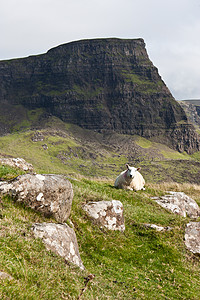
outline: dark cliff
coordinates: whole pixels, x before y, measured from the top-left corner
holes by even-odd
[[[115,39],[96,39],[73,42],[59,46],[50,50],[45,54],[18,59],[0,62],[0,104],[7,103],[14,105],[20,104],[29,109],[43,108],[49,113],[56,116],[69,123],[73,123],[85,128],[101,131],[110,130],[125,134],[137,134],[149,138],[153,138],[165,143],[181,151],[192,152],[198,150],[200,146],[199,139],[192,126],[188,122],[185,112],[173,97],[158,73],[157,69],[149,59],[142,39],[127,40]]]

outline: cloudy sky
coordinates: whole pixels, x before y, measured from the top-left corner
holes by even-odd
[[[178,100],[185,99],[200,99],[200,0],[1,0],[0,5],[0,27],[1,37],[0,60],[15,58],[44,53],[51,48],[61,44],[80,39],[106,37],[131,38],[142,38],[145,40],[147,51],[152,62],[158,69],[160,74],[175,98]]]

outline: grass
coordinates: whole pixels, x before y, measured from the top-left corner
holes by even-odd
[[[163,185],[149,185],[145,192],[134,193],[115,189],[111,183],[100,180],[91,180],[84,178],[77,180],[72,180],[74,195],[71,217],[70,218],[75,227],[81,257],[86,268],[84,272],[72,265],[68,265],[59,257],[53,253],[46,250],[41,240],[34,238],[30,228],[33,222],[54,222],[54,220],[45,218],[36,212],[12,201],[10,197],[3,197],[1,204],[0,241],[0,270],[8,273],[14,278],[10,281],[6,280],[1,281],[0,292],[1,299],[78,299],[84,284],[84,277],[90,273],[96,276],[89,284],[81,298],[86,299],[199,299],[200,295],[199,273],[200,269],[199,259],[186,251],[183,238],[185,225],[190,219],[171,214],[156,204],[150,197],[161,194],[167,189],[184,190],[196,195],[200,188],[189,185],[183,185],[171,183]],[[88,201],[98,201],[103,199],[108,200],[114,199],[122,201],[124,209],[126,229],[124,233],[114,232],[99,228],[91,222],[82,209],[82,205]],[[174,230],[162,233],[144,227],[142,223],[152,223],[164,226],[171,226]]]
[[[5,165],[1,165],[0,163],[0,180],[2,181],[6,180],[10,180],[18,176],[19,175],[24,174],[24,172],[16,168],[12,168],[12,167]]]
[[[151,197],[162,195],[168,190],[181,191],[194,198],[200,206],[199,192],[200,186],[196,182],[199,173],[199,166],[193,157],[186,160],[181,159],[173,160],[145,161],[141,164],[143,173],[147,179],[146,191],[133,192],[115,189],[113,185],[115,175],[124,165],[127,159],[126,153],[119,155],[108,148],[98,150],[95,158],[92,144],[81,144],[81,140],[68,134],[63,135],[60,131],[45,130],[40,132],[45,137],[43,141],[33,142],[31,138],[34,133],[33,131],[12,134],[0,138],[0,145],[2,153],[18,157],[22,157],[33,164],[36,173],[57,173],[69,175],[75,179],[70,179],[73,186],[74,194],[70,219],[73,223],[77,237],[81,258],[87,270],[83,271],[72,265],[67,264],[62,258],[47,250],[41,240],[34,238],[31,228],[32,223],[55,222],[55,220],[46,218],[5,196],[0,199],[0,270],[12,275],[13,280],[1,280],[0,291],[0,299],[78,299],[85,284],[85,278],[90,274],[95,274],[94,278],[85,289],[80,299],[200,299],[200,285],[199,281],[200,263],[199,258],[190,253],[186,248],[184,242],[185,226],[191,219],[175,215],[160,207]],[[101,229],[91,222],[81,207],[89,201],[112,200],[119,200],[123,203],[126,229],[124,233]],[[0,179],[9,180],[23,173],[18,169],[0,165]],[[157,144],[143,139],[136,140],[138,146],[151,152]],[[173,227],[171,231],[159,232],[145,227],[144,223]],[[194,178],[194,184],[188,183],[188,177],[192,183]],[[175,182],[170,182],[171,178],[175,178]],[[157,151],[164,150],[159,147]],[[48,147],[45,151],[44,144]]]
[[[138,137],[136,141],[136,144],[143,148],[150,148],[152,146],[152,142],[142,137]]]

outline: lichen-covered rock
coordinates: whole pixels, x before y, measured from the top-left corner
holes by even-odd
[[[196,218],[200,216],[200,209],[197,203],[191,198],[184,193],[182,192],[176,192],[170,191],[168,195],[163,196],[159,197],[153,197],[152,199],[156,200],[158,204],[174,213],[185,217],[187,216],[191,218]]]
[[[118,230],[123,232],[125,229],[123,211],[123,206],[121,202],[116,200],[111,200],[113,201],[107,201],[91,202],[84,205],[83,209],[85,210],[89,217],[91,217],[93,221],[102,227],[106,227],[110,230]]]
[[[13,278],[10,274],[6,273],[7,272],[0,271],[0,280],[12,280]]]
[[[0,182],[0,191],[5,194],[9,194],[18,202],[22,202],[29,207],[36,210],[42,212],[46,216],[53,216],[57,221],[62,223],[66,221],[70,214],[73,196],[73,189],[71,183],[61,175],[44,175],[38,174],[34,175],[28,174],[24,174],[26,175],[21,175],[9,182]]]
[[[76,265],[82,269],[84,269],[84,266],[79,253],[78,243],[77,242],[76,235],[73,229],[68,226],[67,224],[41,223],[35,223],[32,227],[35,237],[40,238],[42,239],[48,251],[49,250],[50,250],[64,258],[67,261],[71,262]]]
[[[145,223],[141,225],[145,226],[143,227],[154,229],[159,232],[164,231],[168,231],[172,230],[172,228],[168,226],[162,227],[164,226],[159,226],[155,224],[149,224]]]
[[[12,167],[16,167],[22,169],[20,170],[28,171],[32,172],[33,170],[33,165],[27,162],[22,158],[0,158],[0,163],[3,164],[8,165]]]
[[[200,222],[191,222],[189,223],[188,223],[186,228],[185,235],[185,244],[188,249],[189,250],[193,253],[196,254],[200,254]]]

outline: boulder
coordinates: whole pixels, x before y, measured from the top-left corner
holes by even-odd
[[[191,198],[184,193],[182,192],[176,192],[170,191],[168,195],[163,196],[159,197],[155,197],[151,198],[151,199],[155,200],[158,204],[176,214],[178,214],[185,217],[187,216],[191,218],[196,218],[200,216],[200,209],[197,203]]]
[[[66,224],[43,223],[35,223],[32,227],[35,237],[40,238],[42,239],[48,251],[49,250],[50,250],[58,255],[62,257],[67,261],[72,263],[76,265],[82,269],[85,269],[80,256],[79,251],[76,235],[73,229],[71,228]]]
[[[0,272],[0,280],[13,280],[13,277],[9,274],[5,272],[1,271]]]
[[[105,227],[110,230],[118,230],[123,232],[125,229],[123,211],[123,206],[121,202],[116,200],[111,200],[113,201],[107,201],[91,202],[84,205],[83,209],[85,210],[89,217],[91,217],[93,221],[101,227]]]
[[[12,167],[16,167],[19,168],[24,171],[28,171],[32,172],[33,170],[33,165],[27,162],[22,158],[0,158],[0,163],[3,164],[8,165]]]
[[[185,244],[189,251],[190,251],[195,254],[200,254],[200,222],[191,222],[187,224],[185,234]]]
[[[14,180],[7,182],[0,182],[0,191],[5,194],[9,194],[18,202],[22,202],[29,207],[42,213],[46,216],[53,216],[57,221],[62,223],[66,221],[70,215],[73,196],[73,191],[71,183],[61,175],[44,175],[38,174],[34,175],[28,174],[17,176]]]

